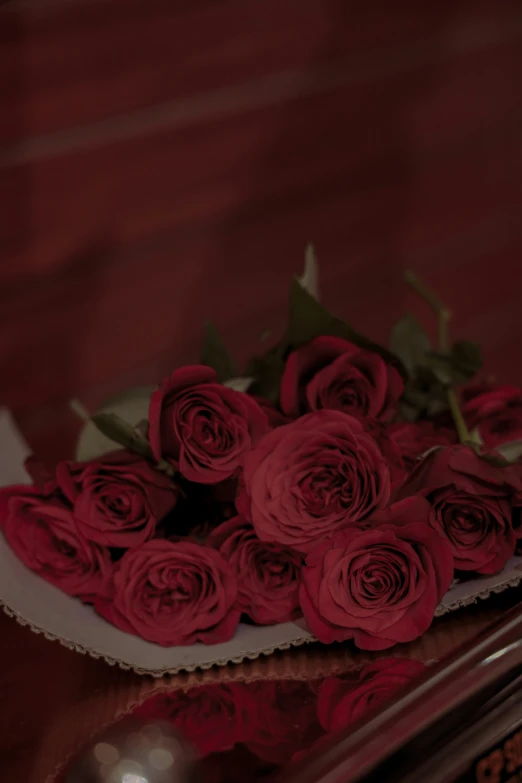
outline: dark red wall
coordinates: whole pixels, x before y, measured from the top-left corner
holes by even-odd
[[[305,241],[314,240],[320,260],[323,300],[373,337],[384,338],[393,319],[413,301],[400,282],[402,269],[412,266],[455,308],[454,333],[482,341],[490,369],[501,379],[522,383],[522,7],[519,0],[444,0],[419,2],[320,0],[4,0],[0,9],[0,403],[11,405],[33,446],[58,454],[70,441],[72,419],[66,400],[78,394],[90,405],[129,383],[157,380],[176,364],[197,358],[203,317],[211,316],[236,354],[243,359],[266,328],[282,324],[290,275],[300,269]]]

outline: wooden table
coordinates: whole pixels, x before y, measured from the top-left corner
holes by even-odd
[[[143,677],[69,650],[22,627],[14,620],[0,613],[0,686],[1,700],[0,723],[0,769],[3,780],[24,783],[43,783],[64,761],[78,750],[101,728],[111,723],[133,705],[158,689],[174,688],[218,679],[285,678],[310,678],[347,670],[372,654],[357,653],[348,645],[325,647],[318,645],[277,653],[270,657],[206,671],[158,679]],[[427,661],[440,658],[477,633],[522,598],[522,588],[516,588],[481,603],[436,620],[428,633],[417,642],[395,648],[393,654],[417,658]]]

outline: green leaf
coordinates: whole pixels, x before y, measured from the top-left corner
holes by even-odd
[[[474,343],[465,341],[461,341],[454,344],[449,354],[431,351],[427,353],[425,361],[427,365],[441,382],[447,385],[452,384],[458,385],[468,382],[476,373],[482,365],[482,359],[480,349],[478,345]]]
[[[298,278],[294,278],[291,289],[289,322],[286,338],[291,348],[296,348],[318,336],[327,335],[341,337],[361,347],[379,354],[388,362],[394,364],[404,377],[406,372],[400,361],[385,348],[373,342],[362,335],[331,313],[308,292],[301,284]]]
[[[133,427],[138,426],[140,422],[147,418],[151,397],[156,388],[155,386],[145,386],[128,390],[104,402],[96,413],[113,413]],[[89,417],[80,433],[76,448],[76,460],[81,461],[86,461],[94,459],[115,449],[114,441],[102,433]]]
[[[97,413],[92,416],[91,420],[101,433],[111,440],[127,449],[136,453],[148,459],[153,459],[152,451],[146,438],[134,427],[113,413]]]
[[[423,363],[426,353],[430,351],[431,347],[430,339],[427,334],[413,315],[407,314],[397,322],[392,330],[390,338],[390,351],[401,360],[410,377],[415,376],[417,367]]]
[[[247,366],[247,375],[255,378],[249,388],[249,393],[262,397],[276,404],[279,400],[280,384],[285,365],[283,350],[283,343],[280,344],[263,356],[251,358]]]
[[[239,374],[235,363],[228,353],[216,328],[210,321],[205,324],[205,336],[201,354],[201,363],[210,367],[215,370],[220,381],[223,382],[235,377]]]
[[[477,343],[469,341],[459,341],[453,344],[452,353],[455,364],[460,367],[462,371],[467,373],[471,377],[481,369],[483,363],[481,351],[480,347]]]

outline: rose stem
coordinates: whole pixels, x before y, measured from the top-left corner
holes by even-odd
[[[440,353],[447,353],[449,348],[448,331],[448,324],[451,317],[451,312],[430,288],[414,273],[408,270],[404,274],[405,280],[411,288],[423,298],[427,302],[437,315],[438,321],[438,345]],[[451,385],[446,387],[446,394],[449,406],[458,435],[459,441],[463,444],[471,443],[472,439],[460,409],[455,388]]]

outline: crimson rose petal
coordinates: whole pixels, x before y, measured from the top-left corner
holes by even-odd
[[[258,539],[252,526],[239,515],[218,527],[207,541],[207,545],[216,547],[235,573],[238,583],[238,597],[237,606],[257,624],[273,624],[293,620],[301,614],[298,599],[301,564],[302,557],[293,550],[273,543],[263,542]]]
[[[514,466],[497,467],[477,455],[473,449],[465,446],[454,446],[449,448],[436,450],[427,455],[411,474],[399,493],[402,498],[420,493],[427,498],[433,509],[430,519],[430,525],[448,540],[452,548],[456,569],[491,575],[500,571],[514,553],[516,541],[512,523],[510,499],[517,484]]]
[[[238,500],[238,508],[252,521],[255,531],[261,540],[287,546],[301,552],[309,551],[318,542],[353,523],[361,523],[387,504],[390,494],[390,472],[386,461],[376,442],[359,421],[341,412],[325,410],[303,416],[290,424],[282,426],[265,435],[247,455],[242,479],[243,485],[242,495]]]
[[[233,390],[219,383],[215,371],[205,366],[188,366],[175,371],[171,377],[163,381],[158,390],[153,394],[149,410],[149,439],[155,459],[164,458],[176,467],[186,479],[197,483],[214,484],[225,480],[235,475],[243,463],[244,456],[251,447],[269,428],[267,417],[253,398],[244,393]]]
[[[341,641],[353,638],[356,645],[363,649],[375,650],[386,649],[395,643],[411,641],[426,631],[432,621],[437,605],[450,586],[453,576],[453,561],[450,547],[443,537],[431,529],[428,522],[432,510],[424,498],[410,498],[392,506],[380,517],[375,517],[375,526],[365,531],[346,531],[321,544],[308,556],[303,571],[300,592],[301,607],[312,632],[323,642]]]
[[[9,546],[21,561],[31,570],[66,593],[78,597],[87,602],[93,601],[95,597],[106,592],[111,573],[111,564],[108,550],[87,540],[78,529],[72,511],[58,494],[42,494],[37,488],[25,486],[13,486],[0,489],[0,523]]]
[[[118,451],[85,463],[64,462],[58,465],[56,476],[59,485],[64,494],[73,505],[74,513],[78,527],[89,540],[111,547],[122,548],[137,546],[154,535],[157,523],[175,506],[180,491],[170,478],[156,469],[144,459],[125,451]]]
[[[210,644],[228,641],[234,634],[241,614],[235,606],[237,594],[237,583],[231,569],[219,553],[211,548],[187,541],[175,542],[154,539],[126,552],[115,566],[111,600],[97,602],[96,607],[100,614],[121,629],[163,646],[189,645],[199,641]]]

